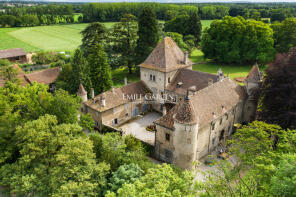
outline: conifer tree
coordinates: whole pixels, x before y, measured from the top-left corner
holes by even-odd
[[[88,62],[90,70],[90,75],[95,92],[97,94],[101,93],[110,89],[113,83],[112,82],[112,76],[111,69],[108,63],[108,60],[107,55],[104,50],[101,44],[96,44],[89,50],[90,52],[88,56]]]
[[[138,38],[136,50],[137,54],[136,63],[138,64],[143,62],[156,46],[159,40],[158,27],[157,21],[154,13],[151,8],[147,7],[145,8],[144,8],[138,20],[138,32],[139,40]]]

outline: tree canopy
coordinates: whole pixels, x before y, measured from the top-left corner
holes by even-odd
[[[266,63],[272,61],[274,57],[275,51],[273,47],[274,43],[273,36],[273,30],[266,24],[262,22],[253,20],[246,20],[241,17],[231,17],[227,16],[221,20],[217,20],[213,21],[210,27],[204,31],[201,43],[202,50],[205,58],[209,58],[225,63],[252,63],[257,60],[261,63]]]

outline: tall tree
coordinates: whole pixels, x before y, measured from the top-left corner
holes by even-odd
[[[294,18],[288,18],[286,19],[280,23],[278,22],[272,24],[271,26],[274,31],[274,35],[275,45],[276,50],[281,53],[290,51],[289,50],[289,49],[296,46],[296,19]]]
[[[108,63],[107,55],[104,50],[102,46],[102,45],[97,43],[89,49],[88,62],[88,63],[90,70],[90,75],[96,94],[98,94],[108,90],[112,87],[113,82],[112,81],[112,76],[111,69]]]
[[[284,128],[296,128],[296,48],[292,48],[289,53],[283,54],[278,54],[276,60],[270,65],[266,71],[266,75],[264,78],[261,94],[262,95],[261,102],[261,107],[260,118],[268,122],[278,124]]]
[[[71,195],[78,196],[93,196],[102,195],[102,192],[106,186],[106,176],[109,172],[109,166],[104,163],[97,164],[95,160],[95,155],[92,151],[93,145],[87,136],[85,136],[78,124],[59,124],[55,116],[45,115],[36,120],[27,122],[23,126],[19,126],[16,130],[15,136],[20,156],[16,162],[4,166],[0,168],[1,180],[1,184],[10,185],[12,191],[21,194],[25,196],[29,195],[38,196],[67,196]]]
[[[115,24],[113,28],[110,41],[112,45],[112,52],[115,54],[113,55],[120,58],[121,65],[125,65],[128,67],[130,75],[132,73],[132,69],[135,63],[135,49],[138,36],[137,35],[138,26],[137,24],[136,17],[133,15],[129,14],[125,14],[121,19],[119,23]]]
[[[89,95],[90,95],[92,86],[92,82],[90,76],[90,70],[86,59],[83,55],[81,50],[80,49],[76,49],[70,65],[66,65],[63,69],[58,78],[56,82],[58,88],[61,88],[68,91],[68,92],[72,94],[76,94],[80,83],[82,83]]]
[[[183,36],[189,35],[193,35],[195,38],[195,40],[196,46],[197,44],[200,40],[201,33],[202,27],[200,19],[200,17],[199,17],[197,12],[193,12],[195,13],[190,14],[188,23],[189,27],[187,34]]]
[[[209,58],[214,59],[220,62],[227,63],[249,63],[257,61],[264,63],[272,61],[274,57],[275,51],[273,47],[274,43],[273,38],[273,32],[269,25],[259,21],[250,20],[246,20],[241,17],[233,17],[227,16],[220,20],[216,20],[212,22],[210,27],[205,30],[202,38],[201,45],[205,58]]]
[[[82,33],[82,43],[81,48],[86,57],[87,56],[89,52],[89,49],[99,43],[103,43],[106,37],[106,27],[102,24],[98,22],[94,22],[96,23],[92,23],[85,28],[81,33]]]
[[[139,16],[138,23],[138,36],[139,38],[137,42],[136,51],[137,55],[136,64],[139,64],[143,62],[156,46],[158,42],[159,38],[157,21],[155,15],[153,11],[150,7],[145,7],[142,11],[141,15]]]

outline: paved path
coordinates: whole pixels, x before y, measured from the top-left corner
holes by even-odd
[[[155,132],[151,132],[146,130],[146,127],[154,123],[152,122],[161,117],[160,113],[152,112],[145,115],[125,124],[119,127],[122,129],[124,135],[125,134],[130,134],[134,136],[136,138],[149,144],[154,146],[155,138]]]

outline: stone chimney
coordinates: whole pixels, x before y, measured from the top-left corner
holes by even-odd
[[[162,109],[164,110],[162,110],[163,114],[163,116],[167,114],[167,110],[165,106],[164,105]]]
[[[184,52],[184,64],[186,65],[188,62],[189,57],[188,56],[188,52],[186,52],[188,51]]]
[[[93,100],[95,96],[94,89],[95,88],[91,88],[91,97]]]
[[[217,72],[217,81],[220,81],[224,79],[224,74],[221,68],[219,68]]]
[[[112,92],[114,95],[115,91],[115,90],[113,86],[112,87]]]
[[[102,93],[101,99],[101,103],[104,108],[106,105],[105,93]]]
[[[128,82],[127,79],[127,77],[124,77],[124,85],[126,86]]]

